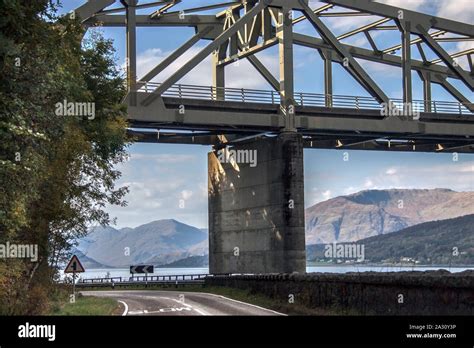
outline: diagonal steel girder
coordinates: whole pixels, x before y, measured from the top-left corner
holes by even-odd
[[[375,51],[368,49],[345,44],[342,44],[346,49],[351,52],[354,57],[382,64],[401,67],[402,62],[399,56],[375,52]],[[412,59],[411,62],[412,69],[418,71],[424,71],[439,74],[443,76],[452,78],[459,79],[458,75],[457,75],[448,68],[441,65],[425,64],[424,62]],[[332,50],[332,47],[321,39],[307,35],[296,33],[294,35],[294,40],[295,44],[316,49],[327,49]],[[333,55],[333,61],[341,62],[341,58],[337,55]]]
[[[427,31],[423,26],[419,24],[420,25],[415,26],[420,34],[421,38],[440,58],[444,63],[448,66],[458,75],[460,79],[466,83],[473,92],[474,90],[474,79],[458,65],[450,55],[431,37]]]
[[[247,50],[242,53],[245,53],[245,56],[240,56],[241,59],[245,57],[267,82],[275,91],[280,91],[280,83],[266,67],[256,56],[254,50]],[[220,59],[219,61],[215,63],[223,68],[229,62],[219,64]],[[243,49],[243,44],[239,42],[238,45],[239,49]]]
[[[432,81],[440,85],[449,93],[456,99],[466,107],[469,111],[474,112],[474,104],[470,102],[468,98],[467,98],[457,89],[451,84],[443,77],[439,75],[434,75]]]
[[[267,6],[264,1],[260,1],[258,4],[226,30],[222,32],[219,36],[197,54],[173,74],[165,81],[149,96],[142,102],[143,107],[149,105],[165,91],[201,62],[204,58],[208,56],[233,35],[243,28],[245,24],[249,23],[253,18],[253,17]]]
[[[421,61],[411,59],[411,69],[421,73],[434,75],[432,82],[439,84],[449,92],[454,98],[463,103],[469,103],[469,100],[453,86],[445,81],[447,77],[452,78],[459,79],[458,75],[448,68],[440,65],[428,65]],[[352,53],[354,57],[379,63],[398,67],[402,67],[403,63],[401,57],[385,54],[379,54],[371,50],[348,45],[343,45]],[[301,34],[294,33],[294,40],[295,44],[320,50],[329,50],[333,48],[321,39]],[[343,60],[337,55],[333,54],[330,58],[334,61],[339,63]],[[470,111],[474,111],[472,104],[467,104],[466,106]]]
[[[138,84],[139,87],[145,84],[140,82],[149,82],[157,75],[169,66],[173,62],[181,56],[191,47],[206,35],[213,29],[212,26],[208,26],[201,30],[196,34],[188,40],[164,59],[156,66],[145,75],[141,78]]]
[[[451,20],[405,9],[369,0],[320,0],[320,1],[342,7],[364,12],[383,17],[388,17],[394,19],[399,19],[400,11],[402,9],[404,20],[408,20],[414,23],[422,23],[437,29],[446,31],[462,35],[473,36],[474,34],[474,29],[472,25]]]
[[[98,0],[94,1],[89,1],[84,4],[73,11],[80,17],[83,22],[87,20],[93,16],[100,11],[111,5],[116,2],[114,1],[116,0]]]
[[[369,93],[381,103],[389,103],[389,99],[387,96],[377,85],[364,70],[351,54],[337,39],[320,19],[313,12],[304,0],[298,0],[303,10],[303,12],[314,27],[331,47],[340,55],[343,60],[347,59],[348,64],[343,63],[343,67],[347,70],[366,88]]]
[[[399,56],[389,54],[368,49],[340,43],[356,58],[393,66],[401,67],[401,60]],[[459,79],[459,76],[446,67],[441,65],[431,64],[427,64],[419,60],[412,59],[411,62],[412,69],[416,71],[424,71],[438,74],[455,79]],[[320,49],[335,51],[332,47],[319,38],[307,35],[296,33],[293,34],[295,44],[302,46],[322,50]],[[264,43],[256,46],[247,51],[241,52],[237,55],[231,57],[232,59],[227,58],[219,62],[219,64],[229,64],[237,59],[245,58],[273,46],[277,44],[276,40],[272,39]],[[332,60],[338,63],[342,61],[339,55],[334,54]]]
[[[255,55],[248,55],[247,59],[262,76],[272,87],[275,91],[279,91],[280,87],[280,83],[273,75]]]
[[[367,0],[321,0],[330,4],[365,12],[384,17],[381,21],[392,19],[398,21],[403,18],[402,23],[414,23],[413,33],[417,34],[421,37],[390,48],[383,51],[385,53],[405,47],[404,49],[409,52],[409,45],[421,42],[425,42],[456,75],[460,79],[472,90],[474,90],[474,79],[453,60],[454,57],[445,51],[437,42],[436,36],[442,35],[448,32],[463,35],[468,39],[474,38],[474,27],[473,25],[433,16],[417,12]],[[427,32],[431,27],[439,30],[432,33]],[[405,78],[409,72],[405,72],[403,77]],[[411,69],[409,62],[405,65]],[[358,32],[357,28],[354,32]]]
[[[166,2],[163,7],[160,8],[150,15],[151,18],[158,17],[162,15],[168,11],[171,8],[175,6],[180,3],[181,3],[181,0],[171,0],[173,1]]]

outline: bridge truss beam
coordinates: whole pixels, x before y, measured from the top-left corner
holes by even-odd
[[[248,135],[285,130],[297,131],[311,137],[311,143],[334,148],[409,149],[407,142],[414,141],[420,143],[411,150],[447,151],[452,150],[472,151],[471,140],[474,135],[473,118],[452,116],[443,119],[429,116],[432,111],[431,84],[438,84],[473,113],[473,103],[447,79],[457,80],[470,90],[474,90],[472,64],[474,49],[448,53],[440,43],[474,40],[474,29],[471,25],[366,0],[321,0],[327,5],[314,9],[310,8],[307,0],[263,0],[231,1],[189,8],[185,1],[159,1],[141,4],[139,0],[121,0],[122,7],[110,7],[119,1],[107,0],[89,1],[76,10],[86,29],[95,26],[123,27],[127,29],[127,51],[129,95],[126,100],[132,125],[141,124],[150,127],[192,130],[196,128],[215,129],[223,133],[238,129],[244,133],[249,129],[256,132]],[[381,103],[387,103],[391,100],[358,61],[359,59],[402,68],[403,101],[409,104],[412,100],[411,72],[416,70],[423,82],[424,112],[419,120],[374,117],[370,112],[353,112],[349,110],[336,110],[332,102],[332,62],[340,64],[373,96]],[[225,66],[246,58],[257,71],[279,93],[280,109],[261,111],[256,104],[243,112],[241,106],[234,108],[226,101]],[[193,27],[196,34],[136,82],[136,44],[134,39],[135,27]],[[294,44],[318,50],[324,61],[324,86],[326,97],[324,108],[302,108],[294,98],[293,53]],[[177,113],[176,104],[162,95],[172,86],[209,55],[212,59],[214,107],[207,105],[191,105],[186,107],[186,115]],[[200,40],[211,40],[209,44],[152,91],[145,93],[142,88]],[[326,17],[343,17],[348,16],[374,16],[373,22],[336,36],[322,19]],[[276,45],[280,48],[280,77],[275,77],[255,55]],[[399,30],[401,39],[401,44],[384,48],[375,42],[370,32],[377,30]],[[346,142],[340,135],[355,136],[367,136],[375,132],[395,143],[396,137],[406,137],[398,146],[375,145],[377,140],[369,136],[362,141]],[[322,38],[297,33],[292,26],[305,20],[309,21]],[[344,40],[363,32],[372,49],[348,45]],[[423,46],[429,47],[439,58],[427,61]],[[411,45],[417,45],[422,61],[412,59]],[[456,61],[463,56],[467,58],[470,71],[464,70]],[[330,139],[316,139],[328,130]],[[147,15],[135,13],[148,8],[152,11]],[[204,139],[219,144],[215,135]],[[295,107],[296,113],[288,115],[288,106]],[[183,135],[178,135],[174,140],[185,142]],[[225,9],[215,14],[208,13],[215,9]],[[293,11],[300,12],[301,16],[293,18]],[[401,56],[394,54],[400,50]]]

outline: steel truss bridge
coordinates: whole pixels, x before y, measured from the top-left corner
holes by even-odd
[[[80,17],[85,28],[97,26],[126,28],[127,51],[128,115],[131,127],[130,132],[143,142],[174,143],[213,145],[218,148],[257,137],[269,137],[283,131],[302,133],[306,148],[356,149],[393,151],[474,152],[474,106],[471,93],[466,97],[451,81],[456,80],[472,92],[474,88],[473,48],[457,52],[448,52],[442,45],[474,40],[474,26],[367,0],[321,0],[322,6],[313,9],[306,0],[245,0],[211,4],[200,0],[201,7],[189,7],[197,1],[179,0],[141,2],[134,0],[91,0],[74,10]],[[195,34],[138,80],[136,48],[137,27],[194,27]],[[295,45],[311,48],[320,54],[324,63],[324,94],[319,94],[294,91],[294,49]],[[225,66],[244,59],[248,61],[274,90],[258,90],[226,87]],[[361,60],[400,68],[404,97],[400,100],[390,99],[359,62]],[[371,97],[333,95],[333,63],[341,65]],[[180,80],[208,56],[212,57],[212,86],[179,85]],[[336,36],[325,22],[326,17],[364,16],[373,18],[372,22]],[[201,39],[208,44],[161,83],[154,82],[155,78]],[[255,54],[278,46],[279,76],[274,76]],[[399,32],[400,43],[389,47],[381,47],[372,34],[376,31]],[[432,100],[432,84],[441,85],[457,102]],[[423,100],[412,100],[412,72],[417,73],[423,84]],[[293,25],[307,20],[320,36],[312,36],[296,32]],[[347,44],[344,40],[362,33],[371,49]],[[458,63],[461,59],[467,61],[468,71]],[[382,112],[388,105],[393,112],[389,114]],[[419,60],[413,58],[413,50],[418,50]],[[428,51],[438,57],[430,61]]]

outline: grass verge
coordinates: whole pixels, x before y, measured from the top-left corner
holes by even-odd
[[[65,299],[59,299],[54,303],[50,312],[49,315],[66,316],[100,316],[117,315],[121,312],[119,303],[115,300],[110,298],[102,298],[90,296],[83,296],[77,293],[75,303],[69,303],[69,298]]]

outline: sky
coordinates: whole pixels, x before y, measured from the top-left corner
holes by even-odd
[[[452,154],[430,153],[407,153],[306,149],[305,154],[305,207],[331,198],[370,189],[407,188],[448,188],[458,191],[474,191],[474,155],[460,154],[454,158]],[[116,168],[123,172],[117,186],[127,185],[130,191],[126,197],[127,207],[107,207],[109,214],[117,219],[117,227],[135,227],[155,220],[172,218],[197,227],[206,228],[208,223],[207,204],[207,154],[210,150],[210,146],[155,144],[135,144],[130,147],[130,160]],[[194,34],[193,28],[137,28],[137,58],[138,78],[142,76]],[[468,23],[474,23],[474,7],[471,0],[377,0],[379,2]],[[295,90],[316,93],[324,93],[323,72],[323,63],[317,51],[295,45],[294,53],[295,71]],[[390,98],[402,98],[401,69],[384,65],[358,60]],[[226,86],[270,90],[269,86],[246,61],[226,66]],[[338,64],[333,64],[334,94],[369,96]],[[324,23],[337,35],[374,21],[377,17],[348,17],[344,18],[323,18]],[[208,57],[179,82],[207,86],[211,85],[211,65]],[[123,67],[125,59],[125,30],[121,28],[100,28],[104,36],[113,39],[117,54],[117,64]],[[153,81],[162,81],[208,43],[199,42],[161,74]],[[278,76],[278,53],[276,48],[271,48],[256,55],[274,75]],[[376,31],[373,36],[376,44],[383,48],[398,44],[400,39],[399,32]],[[455,52],[474,47],[474,41],[459,43],[442,43],[447,52]],[[296,32],[320,37],[306,20],[294,26]],[[452,97],[436,85],[432,85],[433,100],[454,101]],[[371,48],[362,33],[342,41],[348,44]],[[413,99],[422,99],[422,85],[418,75],[413,73]],[[65,13],[83,4],[85,0],[63,0],[61,12]],[[449,79],[451,83],[472,101],[472,93],[465,86],[454,79]],[[207,0],[184,0],[196,7],[223,1]],[[457,62],[467,70],[467,59],[461,57]],[[311,8],[324,5],[316,1],[310,1]],[[420,59],[415,46],[411,51],[415,59]],[[426,49],[428,59],[435,58],[434,54]],[[344,156],[346,151],[349,155],[348,161]],[[180,4],[173,9],[180,10]],[[153,2],[143,0],[139,3]]]

